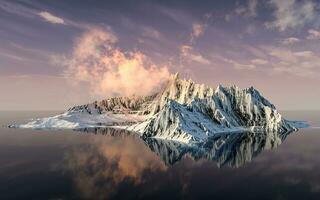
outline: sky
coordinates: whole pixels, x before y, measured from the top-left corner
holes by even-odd
[[[71,106],[103,99],[113,96],[146,95],[156,91],[173,74],[179,72],[181,77],[215,87],[219,84],[226,86],[237,85],[242,88],[254,86],[280,110],[319,110],[320,86],[320,1],[304,0],[238,0],[167,1],[161,0],[136,1],[60,0],[53,1],[47,0],[0,0],[0,110],[64,110]]]

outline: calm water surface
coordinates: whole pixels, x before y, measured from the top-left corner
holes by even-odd
[[[32,118],[56,114],[56,112],[0,112],[0,199],[164,199],[168,198],[175,199],[297,199],[320,199],[320,128],[309,128],[288,134],[266,136],[247,134],[231,136],[227,135],[215,138],[208,143],[201,146],[191,148],[177,143],[158,140],[144,140],[128,132],[109,129],[101,130],[66,131],[9,129],[1,126],[14,122],[22,122]],[[297,112],[283,112],[288,119],[304,120],[308,121],[312,127],[320,127],[320,112],[312,111],[301,111]]]

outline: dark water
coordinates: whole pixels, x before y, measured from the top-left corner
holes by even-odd
[[[214,138],[209,142],[200,146],[188,147],[177,143],[159,140],[144,140],[128,132],[112,130],[52,131],[11,129],[1,127],[0,132],[0,199],[169,199],[297,199],[320,199],[320,128],[303,129],[297,132],[279,135],[271,134],[267,136],[250,134],[232,135],[226,135]],[[6,124],[14,122],[20,122],[32,117],[48,116],[56,113],[14,112],[0,112],[0,124]],[[312,127],[320,127],[320,112],[313,111],[303,112],[285,112],[285,118],[308,121]]]

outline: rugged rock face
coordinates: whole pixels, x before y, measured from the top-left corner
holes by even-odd
[[[187,104],[194,100],[192,99],[198,98],[202,99],[213,95],[214,93],[214,89],[204,85],[205,84],[197,84],[195,83],[191,80],[180,79],[178,74],[175,74],[164,88],[163,90],[159,92],[154,100],[152,105],[149,107],[151,113],[154,114],[158,113],[166,104],[169,99],[173,100],[180,104]]]
[[[96,101],[92,103],[73,107],[69,109],[68,110],[68,111],[73,112],[83,112],[91,114],[103,114],[107,112],[111,112],[115,114],[147,114],[149,111],[145,108],[148,108],[150,104],[155,97],[155,95],[150,96],[143,97],[143,96],[120,97],[115,97],[107,99],[100,101]]]
[[[152,116],[142,123],[133,125],[128,129],[144,134],[149,137],[156,137],[181,141],[186,143],[195,142],[201,142],[205,141],[207,137],[212,136],[217,133],[226,132],[256,131],[265,132],[284,132],[294,130],[296,128],[286,121],[277,111],[274,105],[260,95],[258,91],[252,87],[251,88],[241,89],[235,86],[228,87],[224,87],[220,85],[214,90],[208,87],[174,77],[172,81],[158,97],[157,101],[153,102]]]

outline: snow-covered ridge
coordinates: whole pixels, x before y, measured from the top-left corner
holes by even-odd
[[[147,114],[148,110],[144,109],[149,107],[149,105],[155,97],[155,95],[151,96],[145,96],[147,97],[142,96],[120,97],[114,97],[100,101],[96,101],[92,103],[78,106],[75,106],[67,110],[70,112],[79,112],[93,114],[104,114],[110,112],[114,113],[115,114]]]
[[[135,132],[146,137],[152,137],[173,140],[185,143],[202,142],[206,141],[208,137],[223,133],[251,131],[254,132],[277,132],[281,133],[298,129],[295,122],[289,122],[282,118],[281,114],[276,110],[275,106],[266,99],[253,87],[241,89],[236,86],[226,87],[219,85],[216,89],[188,80],[182,79],[176,74],[161,91],[153,95],[144,97],[135,96],[129,97],[114,97],[101,101],[79,106],[75,106],[64,113],[53,117],[38,119],[22,125],[16,125],[13,127],[26,128],[73,128],[71,129],[114,126]]]

